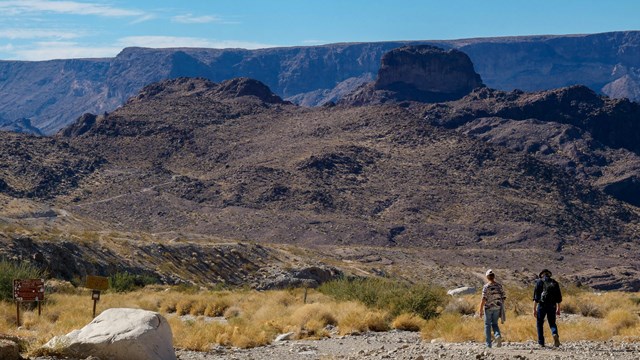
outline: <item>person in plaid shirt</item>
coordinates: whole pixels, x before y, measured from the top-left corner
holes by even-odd
[[[482,292],[482,298],[479,311],[480,317],[484,316],[486,345],[490,349],[492,345],[491,334],[492,329],[495,337],[496,347],[501,347],[502,339],[498,323],[498,319],[504,314],[504,303],[506,296],[502,285],[495,281],[495,273],[490,269],[485,273],[488,281],[484,286]]]

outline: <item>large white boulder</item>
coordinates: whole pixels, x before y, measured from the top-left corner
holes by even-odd
[[[459,287],[461,288],[452,289],[447,291],[447,294],[453,296],[460,296],[464,295],[473,294],[477,291],[474,287]]]
[[[51,349],[60,354],[65,356],[85,358],[89,356],[95,356],[100,358],[116,360],[177,360],[172,342],[172,332],[166,319],[158,313],[139,309],[114,308],[106,310],[80,330],[75,330],[66,335],[53,338],[42,347]]]

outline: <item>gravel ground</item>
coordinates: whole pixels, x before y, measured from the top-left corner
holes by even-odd
[[[576,342],[563,344],[558,348],[539,348],[535,342],[519,343],[504,343],[501,348],[486,349],[482,343],[432,343],[421,340],[419,333],[399,331],[391,331],[384,333],[368,333],[357,336],[335,337],[319,340],[284,341],[267,346],[245,350],[217,347],[208,352],[177,351],[178,360],[212,360],[216,359],[235,360],[256,360],[277,359],[281,360],[308,359],[350,359],[354,360],[365,359],[532,359],[574,360],[579,359],[611,359],[622,360],[640,359],[640,343],[590,342]]]

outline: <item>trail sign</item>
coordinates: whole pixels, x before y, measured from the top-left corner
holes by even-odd
[[[96,309],[97,303],[100,298],[100,292],[109,288],[109,283],[107,277],[87,275],[85,287],[94,290],[92,291],[93,309],[93,316],[95,319],[96,313]]]
[[[85,287],[94,290],[99,290],[103,291],[108,289],[109,287],[108,279],[107,277],[97,276],[87,275],[86,279],[86,283]]]
[[[45,297],[44,279],[15,279],[13,283],[13,296],[15,301],[23,302],[44,301]]]
[[[20,325],[20,306],[21,302],[38,302],[38,315],[41,316],[41,302],[45,300],[45,294],[44,279],[13,279],[13,297],[16,304],[16,322],[19,327]]]

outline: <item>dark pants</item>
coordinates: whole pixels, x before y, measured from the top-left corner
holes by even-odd
[[[541,346],[545,344],[543,329],[545,316],[547,317],[549,325],[552,335],[557,335],[558,333],[556,322],[556,304],[549,305],[541,304],[541,303],[537,305],[537,324],[538,342]]]

